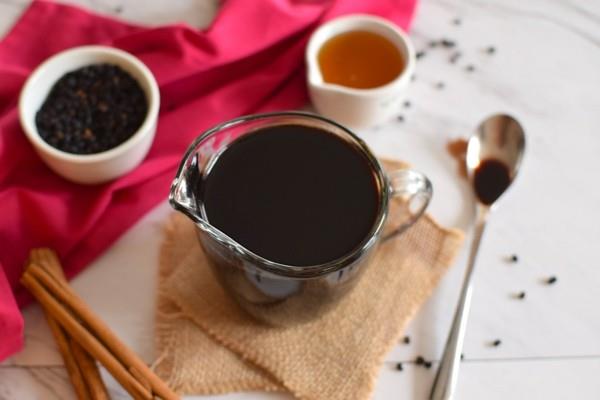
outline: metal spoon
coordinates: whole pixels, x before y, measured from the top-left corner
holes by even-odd
[[[477,131],[469,140],[467,148],[466,161],[469,181],[473,188],[477,203],[477,220],[469,259],[458,304],[450,332],[448,336],[444,352],[430,395],[430,400],[445,400],[452,399],[457,382],[461,355],[473,288],[471,280],[480,243],[486,224],[488,215],[495,209],[497,200],[506,190],[515,178],[519,168],[525,147],[525,139],[524,132],[520,124],[513,118],[507,115],[498,114],[489,117],[480,124]]]

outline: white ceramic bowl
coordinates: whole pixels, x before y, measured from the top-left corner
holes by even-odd
[[[415,68],[416,60],[414,49],[409,37],[397,26],[391,22],[382,18],[370,15],[354,14],[333,19],[319,27],[312,35],[306,48],[307,81],[310,97],[313,105],[319,113],[344,125],[354,128],[361,128],[384,122],[398,114],[406,95],[406,91]],[[393,80],[385,85],[368,89],[358,89],[324,82],[318,61],[318,55],[323,44],[336,35],[346,32],[360,30],[372,32],[381,35],[395,45],[405,60],[405,66],[402,72]]]
[[[27,137],[39,155],[52,170],[67,179],[79,183],[92,184],[105,182],[121,176],[135,168],[142,161],[149,151],[155,134],[160,100],[158,86],[154,77],[150,71],[139,59],[128,53],[114,48],[103,46],[81,46],[58,53],[47,60],[37,67],[27,80],[21,92],[19,102],[19,116],[22,127]],[[148,102],[148,112],[140,128],[127,140],[116,147],[99,153],[81,155],[70,153],[54,148],[39,136],[35,122],[35,116],[55,83],[66,73],[88,65],[98,63],[107,63],[119,66],[137,80],[144,92]]]

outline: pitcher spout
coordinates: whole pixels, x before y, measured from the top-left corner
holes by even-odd
[[[178,173],[171,186],[169,197],[169,202],[174,209],[181,212],[193,221],[200,224],[204,222],[201,215],[196,197],[196,192],[202,183],[201,176],[198,165],[198,155],[194,154],[191,158],[188,165],[180,167]]]

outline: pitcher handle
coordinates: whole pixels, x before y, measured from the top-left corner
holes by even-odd
[[[410,169],[402,169],[388,173],[387,176],[390,193],[390,197],[399,197],[405,202],[409,214],[409,218],[384,236],[383,241],[387,240],[403,232],[415,223],[422,215],[425,211],[431,199],[433,192],[432,184],[424,174]]]

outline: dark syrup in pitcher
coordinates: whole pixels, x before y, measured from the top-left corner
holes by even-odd
[[[297,266],[307,266],[325,263],[349,254],[361,244],[372,230],[379,210],[379,189],[372,165],[362,152],[353,145],[329,132],[309,126],[288,124],[262,128],[233,141],[214,163],[207,176],[201,193],[206,217],[210,223],[252,252],[274,262]]]

